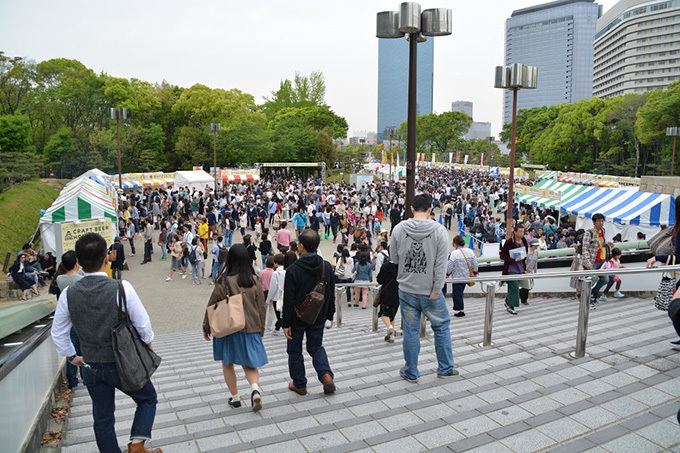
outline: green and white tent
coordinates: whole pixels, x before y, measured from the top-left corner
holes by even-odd
[[[567,202],[573,199],[590,187],[588,186],[566,183],[553,180],[543,180],[534,185],[533,187],[557,191],[561,193],[561,200],[557,200],[524,194],[518,195],[515,197],[516,201],[523,203],[551,209],[558,209]]]
[[[97,219],[109,219],[112,223],[112,232],[117,232],[117,218],[116,211],[111,200],[100,193],[92,191],[85,187],[80,187],[79,189],[62,193],[42,216],[40,220],[40,228],[42,247],[45,252],[51,252],[57,256],[60,251],[57,241],[60,236],[61,223]]]

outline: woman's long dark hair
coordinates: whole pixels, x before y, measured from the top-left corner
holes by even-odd
[[[227,273],[228,276],[237,276],[237,285],[242,288],[251,288],[254,284],[255,273],[252,265],[252,261],[246,248],[243,244],[234,244],[229,250],[226,263]]]

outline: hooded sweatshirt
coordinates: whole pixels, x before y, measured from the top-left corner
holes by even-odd
[[[399,266],[397,281],[401,290],[409,293],[421,295],[428,295],[441,292],[444,283],[448,258],[449,240],[447,231],[443,225],[428,219],[409,219],[399,223],[394,229],[391,239],[390,248],[390,259]]]

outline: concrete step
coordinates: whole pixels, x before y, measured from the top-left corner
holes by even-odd
[[[612,444],[613,452],[620,437],[634,436],[635,445],[651,442],[658,450],[680,443],[680,430],[668,422],[680,396],[680,354],[667,346],[674,335],[666,314],[655,310],[651,301],[627,299],[600,305],[590,316],[588,356],[574,361],[567,354],[574,349],[578,302],[561,299],[534,299],[515,316],[508,314],[498,299],[494,313],[494,347],[478,348],[482,338],[484,299],[466,300],[466,318],[453,318],[451,327],[458,377],[438,380],[432,333],[421,343],[420,366],[422,377],[416,385],[401,380],[397,372],[403,364],[400,339],[391,345],[383,341],[384,329],[377,333],[370,332],[370,310],[345,309],[345,326],[327,331],[324,342],[339,390],[335,395],[324,396],[308,359],[309,396],[301,397],[287,390],[288,376],[284,337],[267,334],[264,339],[270,363],[261,369],[264,409],[258,413],[249,412],[248,386],[241,371],[239,384],[246,407],[234,411],[226,405],[228,395],[219,364],[213,362],[211,346],[198,331],[158,335],[154,346],[165,360],[153,378],[160,397],[152,445],[163,447],[164,451],[226,451],[249,450],[318,451],[379,451],[395,447],[412,451],[451,446],[457,451],[472,448],[525,451]],[[90,451],[93,444],[90,398],[81,386],[75,394],[63,451]],[[117,429],[123,443],[134,413],[134,403],[122,393],[117,395]],[[663,442],[647,438],[664,428]]]

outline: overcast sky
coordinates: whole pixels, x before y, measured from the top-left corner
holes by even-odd
[[[355,131],[375,131],[377,127],[377,78],[378,40],[375,36],[376,13],[385,10],[397,10],[400,2],[395,0],[254,0],[250,1],[120,0],[109,2],[86,0],[0,0],[0,48],[6,55],[27,57],[36,61],[60,57],[79,60],[89,68],[115,76],[158,82],[164,80],[184,88],[199,83],[215,88],[236,88],[253,95],[258,103],[279,85],[281,79],[293,77],[296,71],[306,75],[314,70],[323,71],[327,87],[326,101],[335,112],[348,120],[350,136]],[[422,9],[444,7],[453,9],[453,32],[452,36],[435,38],[434,107],[436,113],[448,111],[453,100],[474,101],[474,120],[492,122],[492,135],[499,135],[502,114],[502,91],[493,88],[494,66],[503,64],[504,23],[513,10],[543,3],[534,0],[421,1]],[[598,0],[606,12],[617,0]]]

